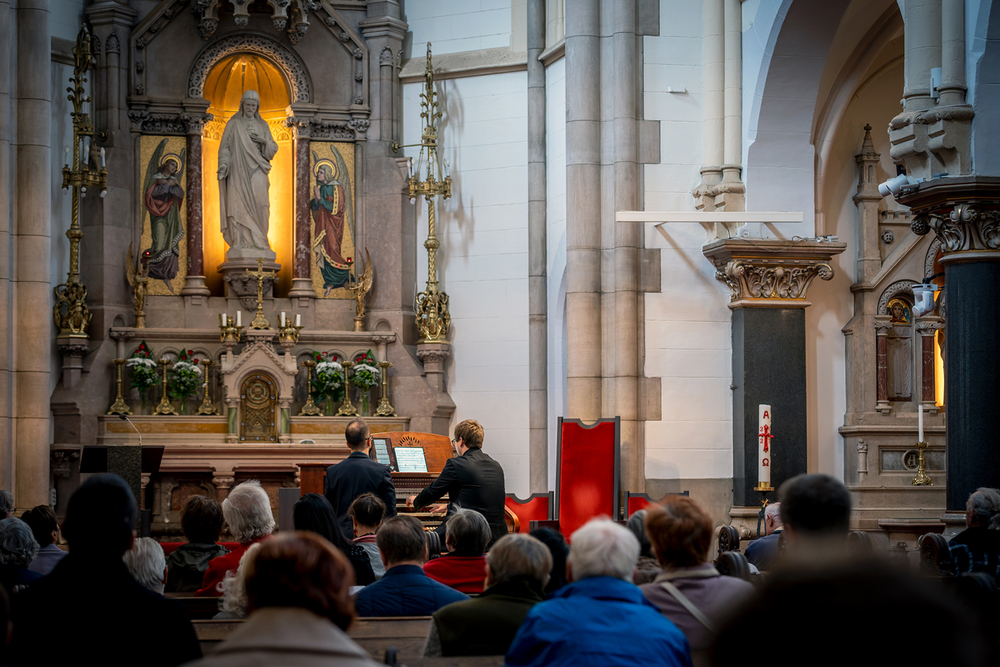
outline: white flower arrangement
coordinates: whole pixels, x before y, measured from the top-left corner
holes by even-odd
[[[186,361],[176,361],[171,369],[176,372],[181,371],[185,371],[192,372],[199,376],[202,375],[202,370],[200,366]]]
[[[317,374],[322,373],[343,373],[343,366],[339,362],[333,361],[325,361],[317,364],[316,369]]]
[[[378,368],[366,363],[360,363],[354,366],[352,377],[352,383],[357,386],[363,389],[369,389],[378,385],[381,379],[381,374]]]
[[[155,368],[158,364],[152,359],[141,357],[132,357],[127,360],[126,366],[130,368],[143,367]]]

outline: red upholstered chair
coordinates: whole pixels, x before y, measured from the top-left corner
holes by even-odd
[[[588,425],[579,420],[560,418],[558,424],[558,442],[555,511],[561,533],[568,538],[580,527],[592,518],[603,515],[616,520],[620,512],[620,417],[610,419],[602,419]]]
[[[551,519],[554,496],[553,492],[531,494],[527,500],[521,500],[513,494],[506,494],[505,502],[507,523],[509,532],[529,533],[531,521],[545,521]]]
[[[634,513],[647,507],[651,504],[660,502],[660,500],[656,500],[650,497],[645,493],[640,493],[626,492],[626,516],[631,517]],[[670,493],[665,495],[677,495],[687,497],[689,496],[689,491],[684,491],[679,493]]]

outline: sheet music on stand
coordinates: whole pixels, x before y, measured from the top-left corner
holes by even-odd
[[[423,447],[393,447],[399,473],[424,473],[428,472],[424,449]]]
[[[388,448],[388,440],[383,438],[373,438],[373,448],[376,461],[385,465],[392,467],[393,463]]]

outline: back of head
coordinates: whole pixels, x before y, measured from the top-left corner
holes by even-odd
[[[386,520],[378,530],[376,536],[376,543],[378,548],[384,556],[388,566],[406,562],[424,562],[427,554],[427,541],[422,525],[416,518],[406,515],[400,515]]]
[[[93,556],[98,558],[119,559],[130,546],[138,514],[136,502],[128,485],[120,476],[112,473],[94,474],[83,482],[71,497],[68,503],[63,529],[63,533],[74,555]]]
[[[345,429],[345,439],[349,448],[356,451],[362,449],[370,436],[370,430],[366,422],[360,418],[356,418],[349,423]]]
[[[58,524],[56,515],[53,509],[48,505],[39,505],[25,512],[21,518],[31,529],[34,536],[40,547],[44,547],[53,543],[52,533],[58,530]]]
[[[347,548],[346,541],[331,504],[325,496],[314,493],[302,495],[293,507],[293,523],[295,530],[316,533],[342,550]]]
[[[474,510],[459,507],[447,521],[446,526],[446,540],[454,550],[455,555],[462,556],[479,556],[483,554],[492,537],[492,533],[488,522],[482,514]]]
[[[166,564],[164,551],[157,541],[148,537],[136,538],[131,547],[123,556],[123,561],[135,580],[151,591],[162,594],[164,589]]]
[[[12,493],[6,490],[0,490],[0,519],[8,517],[12,515],[14,508],[14,501]]]
[[[835,536],[845,536],[849,528],[851,505],[851,500],[849,492],[843,483],[828,475],[822,474],[802,474],[788,480],[779,488],[780,516],[785,528],[791,534],[816,537]]]
[[[258,542],[251,545],[243,554],[240,559],[237,570],[227,572],[221,585],[222,595],[219,605],[220,610],[231,614],[239,618],[246,617],[248,604],[245,585],[248,571],[263,543]]]
[[[878,628],[882,637],[909,636],[913,631],[914,619],[919,619],[919,627],[933,629],[933,641],[920,641],[919,660],[921,664],[957,667],[992,664],[985,658],[986,646],[977,618],[958,609],[937,582],[916,578],[903,569],[878,560],[825,562],[822,566],[790,567],[774,571],[757,595],[720,629],[712,649],[712,662],[716,665],[732,665],[745,661],[746,647],[760,644],[762,624],[780,629],[780,649],[769,653],[768,662],[778,665],[842,665],[858,662],[857,644],[833,639],[854,636],[859,628]],[[899,646],[887,641],[865,642],[863,664],[892,664],[899,661]]]
[[[386,509],[384,502],[372,493],[369,492],[361,495],[353,501],[349,509],[348,514],[355,519],[358,525],[370,528],[374,528],[380,525],[385,515]]]
[[[667,496],[660,505],[650,505],[647,509],[645,526],[660,564],[665,568],[692,567],[706,563],[713,534],[712,520],[695,501],[687,497],[679,496]]]
[[[606,519],[593,519],[572,534],[568,563],[572,580],[577,581],[588,577],[609,576],[631,582],[640,549],[638,541],[626,528]]]
[[[311,533],[296,532],[291,534],[282,534],[261,544],[260,550],[248,565],[245,584],[249,612],[270,607],[288,607],[305,609],[332,622],[345,631],[355,616],[354,606],[350,594],[350,588],[354,583],[353,569],[346,557],[325,540]]]
[[[781,502],[777,502],[776,503],[768,504],[765,510],[765,521],[769,519],[772,523],[773,527],[775,530],[783,527],[783,524],[780,513]]]
[[[190,542],[209,544],[217,542],[224,519],[222,507],[218,502],[205,496],[194,496],[188,500],[183,509],[181,516],[181,524],[183,532]]]
[[[497,585],[521,577],[526,577],[538,582],[540,587],[544,587],[549,579],[549,574],[552,568],[552,557],[547,546],[537,539],[529,535],[520,533],[512,533],[503,537],[495,543],[486,558],[490,571],[491,585]]]
[[[975,525],[987,528],[993,528],[991,524],[1000,513],[1000,493],[995,489],[982,487],[970,494],[966,505],[971,525]]]
[[[273,532],[275,524],[268,495],[257,480],[249,480],[234,487],[222,504],[223,513],[230,531],[239,543],[244,544],[269,535]]]
[[[13,517],[0,520],[0,564],[17,567],[26,568],[36,557],[39,547],[29,526],[20,519]]]
[[[568,583],[566,575],[566,564],[569,552],[568,544],[562,534],[550,528],[538,528],[529,534],[544,544],[549,551],[552,559],[552,566],[549,580],[545,587],[545,593],[550,594],[560,589]]]
[[[454,432],[455,439],[462,438],[465,447],[471,449],[482,448],[484,437],[484,431],[482,426],[475,420],[465,420],[456,425]]]
[[[640,557],[655,557],[652,550],[652,545],[645,529],[645,519],[647,512],[644,508],[632,514],[629,518],[626,524],[626,528],[636,537],[640,544]]]

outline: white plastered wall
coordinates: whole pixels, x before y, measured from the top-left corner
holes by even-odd
[[[516,47],[518,38],[513,38],[512,23],[513,17],[522,22],[518,36],[522,44],[519,50],[525,51],[523,17],[526,13],[524,0],[407,0],[404,8],[410,33],[407,43],[410,51],[404,57],[423,57],[427,43],[431,41],[433,54],[446,54],[504,47]]]

